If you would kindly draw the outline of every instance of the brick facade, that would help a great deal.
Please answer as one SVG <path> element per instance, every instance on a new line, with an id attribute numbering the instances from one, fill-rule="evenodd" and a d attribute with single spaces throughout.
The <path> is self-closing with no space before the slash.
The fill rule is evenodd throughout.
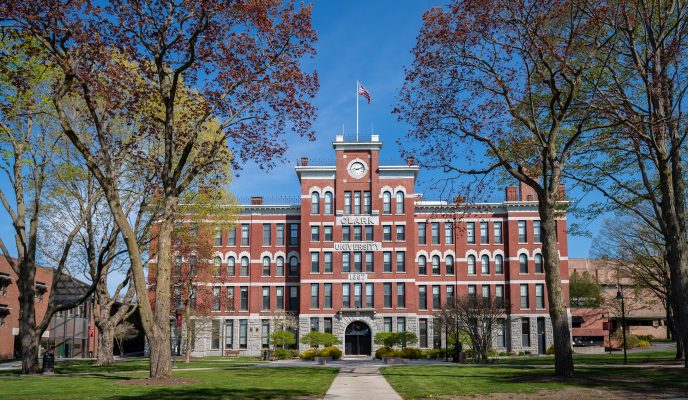
<path id="1" fill-rule="evenodd" d="M 537 206 L 532 189 L 524 186 L 506 188 L 504 202 L 461 205 L 425 200 L 414 190 L 419 168 L 410 158 L 404 165 L 380 166 L 379 155 L 382 144 L 375 134 L 366 142 L 348 141 L 339 135 L 333 145 L 337 159 L 328 165 L 314 165 L 303 157 L 295 169 L 301 185 L 301 204 L 287 205 L 265 205 L 259 197 L 242 207 L 234 227 L 223 226 L 215 255 L 221 259 L 222 274 L 228 274 L 234 265 L 234 275 L 224 275 L 222 281 L 202 283 L 218 287 L 222 305 L 210 318 L 196 321 L 193 355 L 221 354 L 222 348 L 238 350 L 245 354 L 257 354 L 262 346 L 262 335 L 274 328 L 270 323 L 270 309 L 275 308 L 279 291 L 282 306 L 298 314 L 300 334 L 315 328 L 330 331 L 339 337 L 346 355 L 355 350 L 347 344 L 347 328 L 352 321 L 363 321 L 369 328 L 371 337 L 385 329 L 414 331 L 421 339 L 420 347 L 444 346 L 444 336 L 438 337 L 433 330 L 433 316 L 439 292 L 439 305 L 444 304 L 452 293 L 456 296 L 473 291 L 477 296 L 502 294 L 511 304 L 504 326 L 503 337 L 495 338 L 495 348 L 499 350 L 542 352 L 552 344 L 552 333 L 540 256 L 540 245 L 536 235 L 538 220 Z M 562 282 L 568 298 L 568 258 L 565 217 L 558 221 L 558 232 Z M 234 290 L 233 311 L 226 304 L 229 290 Z M 241 290 L 248 290 L 248 305 L 242 309 Z M 249 232 L 248 243 L 242 244 L 242 232 Z M 248 264 L 248 273 L 242 276 L 242 261 Z M 298 303 L 290 302 L 290 294 L 296 292 Z M 229 230 L 234 230 L 235 241 L 230 243 Z M 269 304 L 263 302 L 263 293 L 269 294 Z M 545 338 L 539 347 L 538 330 Z M 425 305 L 420 303 L 425 291 Z"/>

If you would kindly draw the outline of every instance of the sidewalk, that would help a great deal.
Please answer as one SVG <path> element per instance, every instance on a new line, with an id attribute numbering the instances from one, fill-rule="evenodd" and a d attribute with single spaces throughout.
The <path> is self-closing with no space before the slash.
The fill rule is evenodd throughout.
<path id="1" fill-rule="evenodd" d="M 378 366 L 359 366 L 354 368 L 344 367 L 340 368 L 339 374 L 337 375 L 325 396 L 326 400 L 344 399 L 363 400 L 361 399 L 390 400 L 401 400 L 401 398 L 392 388 L 383 376 L 380 374 Z"/>

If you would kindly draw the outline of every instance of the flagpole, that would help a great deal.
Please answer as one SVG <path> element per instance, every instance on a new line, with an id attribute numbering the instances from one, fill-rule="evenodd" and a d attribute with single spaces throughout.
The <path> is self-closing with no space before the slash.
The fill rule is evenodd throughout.
<path id="1" fill-rule="evenodd" d="M 358 131 L 359 121 L 359 101 L 358 97 L 359 97 L 358 93 L 359 83 L 360 82 L 356 81 L 356 142 L 358 142 L 358 135 L 359 129 Z"/>

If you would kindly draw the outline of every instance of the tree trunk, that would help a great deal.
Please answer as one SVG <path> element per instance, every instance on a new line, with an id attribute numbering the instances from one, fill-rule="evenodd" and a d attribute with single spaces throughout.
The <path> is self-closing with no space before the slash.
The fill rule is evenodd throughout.
<path id="1" fill-rule="evenodd" d="M 184 312 L 185 312 L 185 318 L 186 331 L 184 335 L 185 341 L 185 363 L 190 363 L 191 353 L 193 344 L 192 341 L 193 340 L 191 328 L 191 312 L 189 308 L 190 302 L 187 302 Z"/>
<path id="2" fill-rule="evenodd" d="M 99 341 L 96 365 L 100 366 L 111 365 L 115 364 L 114 357 L 114 327 L 110 324 L 104 324 L 99 327 Z"/>
<path id="3" fill-rule="evenodd" d="M 19 266 L 19 276 L 18 283 L 21 287 L 19 299 L 20 303 L 19 334 L 21 348 L 22 370 L 22 374 L 36 374 L 40 372 L 39 361 L 38 363 L 39 342 L 40 338 L 36 329 L 35 310 L 35 264 L 28 259 L 24 258 Z"/>
<path id="4" fill-rule="evenodd" d="M 571 341 L 571 336 L 567 312 L 567 306 L 561 283 L 560 264 L 557 241 L 554 197 L 546 194 L 538 196 L 539 204 L 539 212 L 541 223 L 542 252 L 550 315 L 553 331 L 553 343 L 555 355 L 555 376 L 568 377 L 573 375 L 574 370 Z M 556 193 L 559 185 L 553 189 Z"/>

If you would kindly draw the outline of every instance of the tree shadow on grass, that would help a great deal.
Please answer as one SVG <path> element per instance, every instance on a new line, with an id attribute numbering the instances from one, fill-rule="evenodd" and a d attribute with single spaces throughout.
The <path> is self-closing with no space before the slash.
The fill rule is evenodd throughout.
<path id="1" fill-rule="evenodd" d="M 321 396 L 316 396 L 311 392 L 303 390 L 289 389 L 266 389 L 253 387 L 249 388 L 230 389 L 216 388 L 173 387 L 172 387 L 156 388 L 144 394 L 139 393 L 130 395 L 116 395 L 108 398 L 115 400 L 126 400 L 135 398 L 145 400 L 163 400 L 170 399 L 187 400 L 196 399 L 235 399 L 239 400 L 250 399 L 313 399 L 323 397 Z"/>

